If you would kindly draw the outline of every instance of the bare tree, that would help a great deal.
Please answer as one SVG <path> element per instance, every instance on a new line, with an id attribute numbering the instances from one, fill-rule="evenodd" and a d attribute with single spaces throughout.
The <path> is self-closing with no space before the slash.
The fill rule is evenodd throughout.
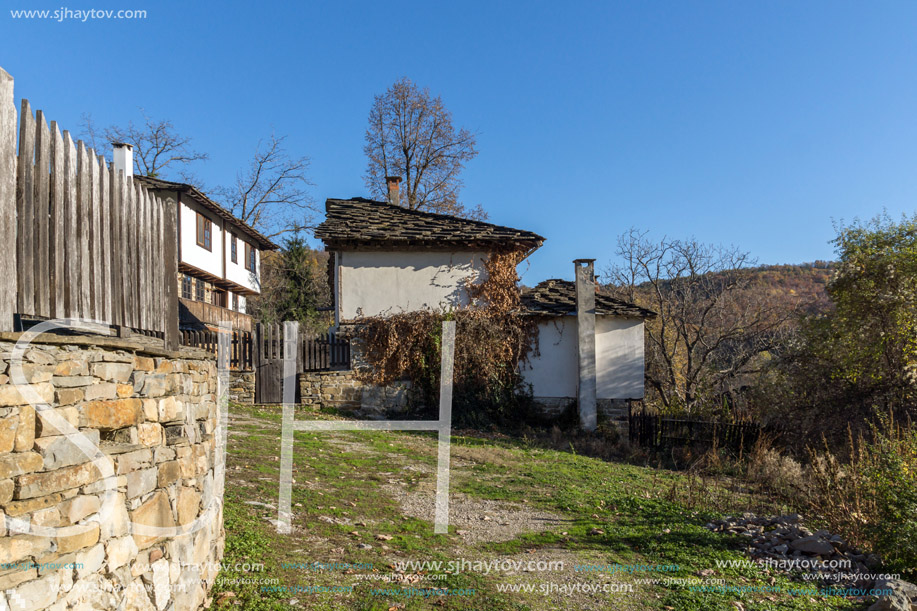
<path id="1" fill-rule="evenodd" d="M 161 173 L 168 169 L 183 177 L 187 177 L 187 164 L 208 159 L 208 154 L 195 151 L 191 148 L 191 138 L 178 134 L 171 121 L 153 119 L 140 108 L 143 123 L 139 126 L 130 121 L 126 127 L 110 126 L 101 129 L 94 125 L 90 114 L 82 114 L 83 130 L 91 145 L 97 152 L 104 153 L 110 151 L 112 142 L 121 142 L 133 145 L 135 170 L 135 174 L 161 178 Z"/>
<path id="2" fill-rule="evenodd" d="M 465 164 L 477 155 L 475 134 L 463 128 L 456 131 L 452 123 L 452 115 L 445 107 L 440 97 L 432 97 L 428 89 L 421 89 L 406 76 L 393 84 L 384 94 L 375 96 L 366 131 L 364 151 L 368 159 L 365 182 L 372 195 L 380 199 L 387 197 L 385 176 L 401 176 L 404 180 L 400 205 L 415 210 L 423 210 L 476 218 L 487 218 L 480 205 L 470 211 L 461 204 L 458 197 L 462 184 L 460 174 Z"/>
<path id="3" fill-rule="evenodd" d="M 649 239 L 646 232 L 632 229 L 619 238 L 617 250 L 621 263 L 612 266 L 607 273 L 609 288 L 616 296 L 655 311 L 658 317 L 646 322 L 646 381 L 659 403 L 666 410 L 691 412 L 720 401 L 743 383 L 744 378 L 756 372 L 769 351 L 778 346 L 794 308 L 787 306 L 786 300 L 775 301 L 754 284 L 748 268 L 754 264 L 748 254 L 735 248 L 702 244 L 695 240 Z"/>
<path id="4" fill-rule="evenodd" d="M 279 137 L 272 133 L 268 140 L 259 142 L 248 168 L 238 174 L 233 185 L 217 189 L 216 193 L 233 215 L 270 237 L 300 232 L 313 226 L 314 205 L 306 189 L 311 184 L 305 176 L 311 160 L 307 157 L 290 157 L 284 146 L 285 136 Z"/>

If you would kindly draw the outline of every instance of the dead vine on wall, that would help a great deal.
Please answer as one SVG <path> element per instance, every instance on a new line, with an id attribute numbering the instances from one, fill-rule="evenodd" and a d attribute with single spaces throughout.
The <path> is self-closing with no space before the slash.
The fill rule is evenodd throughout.
<path id="1" fill-rule="evenodd" d="M 387 385 L 400 380 L 409 380 L 420 393 L 428 407 L 436 404 L 439 391 L 441 329 L 443 320 L 455 320 L 456 336 L 454 401 L 457 415 L 466 421 L 479 421 L 476 415 L 503 416 L 525 395 L 519 368 L 533 350 L 537 350 L 537 326 L 532 318 L 520 314 L 516 267 L 523 256 L 519 251 L 497 253 L 483 263 L 487 274 L 482 283 L 466 283 L 472 305 L 446 313 L 423 311 L 363 319 L 355 333 L 364 365 L 357 374 L 365 382 L 380 385 Z"/>

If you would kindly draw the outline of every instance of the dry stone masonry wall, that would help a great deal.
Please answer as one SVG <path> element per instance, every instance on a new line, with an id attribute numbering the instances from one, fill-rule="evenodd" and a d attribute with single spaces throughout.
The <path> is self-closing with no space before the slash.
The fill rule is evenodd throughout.
<path id="1" fill-rule="evenodd" d="M 402 413 L 407 409 L 410 401 L 410 385 L 406 382 L 399 382 L 386 387 L 381 387 L 363 383 L 357 377 L 354 370 L 305 372 L 299 375 L 300 403 L 316 407 L 329 407 L 353 412 L 360 418 L 381 418 Z"/>
<path id="2" fill-rule="evenodd" d="M 216 366 L 212 356 L 200 351 L 168 353 L 122 339 L 42 336 L 42 342 L 33 341 L 22 358 L 22 374 L 50 409 L 34 409 L 12 378 L 18 368 L 12 364 L 16 334 L 0 334 L 0 609 L 63 611 L 69 609 L 130 609 L 146 611 L 195 610 L 207 603 L 207 593 L 216 576 L 223 549 L 221 473 L 215 468 L 218 415 Z"/>
<path id="3" fill-rule="evenodd" d="M 229 399 L 233 402 L 250 405 L 254 404 L 256 380 L 254 371 L 231 371 L 230 377 Z"/>

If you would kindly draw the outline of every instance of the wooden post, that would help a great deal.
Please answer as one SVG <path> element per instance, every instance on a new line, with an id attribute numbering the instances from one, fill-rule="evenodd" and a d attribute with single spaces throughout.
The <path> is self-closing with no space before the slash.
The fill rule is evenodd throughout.
<path id="1" fill-rule="evenodd" d="M 50 175 L 51 137 L 43 111 L 39 110 L 36 114 L 36 126 L 35 139 L 36 147 L 35 156 L 36 160 L 34 174 L 34 227 L 35 235 L 34 262 L 35 308 L 34 314 L 47 318 L 51 316 L 50 298 L 49 231 Z"/>
<path id="2" fill-rule="evenodd" d="M 14 79 L 0 67 L 0 244 L 6 244 L 6 252 L 0 259 L 0 331 L 13 331 L 14 315 L 17 310 L 17 227 L 16 184 L 17 170 L 16 147 L 17 122 L 14 100 Z"/>
<path id="3" fill-rule="evenodd" d="M 79 213 L 77 227 L 79 234 L 79 242 L 73 246 L 79 250 L 79 296 L 81 317 L 85 319 L 92 319 L 94 316 L 91 304 L 91 286 L 92 282 L 91 269 L 91 227 L 92 205 L 92 171 L 90 165 L 91 157 L 88 153 L 84 143 L 80 140 L 77 144 L 78 172 L 78 187 Z"/>
<path id="4" fill-rule="evenodd" d="M 164 320 L 164 292 L 165 288 L 163 284 L 164 270 L 162 266 L 155 263 L 161 260 L 163 254 L 162 233 L 162 221 L 161 217 L 163 204 L 159 197 L 151 196 L 151 249 L 152 281 L 152 311 L 153 317 L 152 328 L 164 333 L 166 328 Z"/>
<path id="5" fill-rule="evenodd" d="M 98 161 L 100 169 L 100 212 L 99 216 L 100 222 L 99 229 L 100 239 L 100 290 L 101 294 L 100 305 L 101 314 L 100 319 L 110 324 L 114 322 L 112 314 L 111 257 L 111 184 L 110 173 L 111 169 L 105 160 L 104 156 L 99 156 Z"/>
<path id="6" fill-rule="evenodd" d="M 86 160 L 89 165 L 90 173 L 91 207 L 89 211 L 90 219 L 90 234 L 91 238 L 89 255 L 90 259 L 91 280 L 90 289 L 91 319 L 100 321 L 104 320 L 102 309 L 102 277 L 101 243 L 102 239 L 101 230 L 101 215 L 100 211 L 101 205 L 100 172 L 97 158 L 93 149 L 86 149 Z"/>
<path id="7" fill-rule="evenodd" d="M 123 326 L 122 295 L 123 284 L 121 276 L 122 248 L 121 232 L 122 180 L 119 171 L 112 166 L 110 170 L 110 247 L 111 253 L 109 274 L 111 281 L 111 322 L 116 325 Z"/>
<path id="8" fill-rule="evenodd" d="M 65 154 L 64 141 L 60 133 L 57 123 L 52 121 L 51 126 L 51 197 L 49 231 L 50 251 L 51 301 L 51 316 L 55 318 L 65 318 L 65 285 L 66 281 L 65 266 L 65 249 L 67 245 L 64 234 L 65 202 Z"/>
<path id="9" fill-rule="evenodd" d="M 263 325 L 259 321 L 255 326 L 252 339 L 252 368 L 255 373 L 255 401 L 257 404 L 260 400 L 262 395 L 261 383 L 262 385 L 262 377 L 259 370 L 262 361 L 263 341 Z"/>
<path id="10" fill-rule="evenodd" d="M 163 201 L 162 216 L 163 223 L 162 240 L 162 250 L 163 264 L 162 271 L 164 279 L 163 293 L 164 325 L 164 331 L 165 347 L 170 350 L 177 350 L 180 342 L 179 333 L 179 302 L 177 281 L 178 273 L 178 238 L 176 222 L 177 214 L 176 202 L 170 198 Z"/>
<path id="11" fill-rule="evenodd" d="M 149 304 L 147 298 L 148 294 L 149 268 L 150 263 L 147 256 L 147 246 L 150 230 L 147 213 L 149 204 L 146 191 L 139 183 L 135 181 L 135 188 L 138 198 L 137 216 L 132 221 L 137 227 L 137 262 L 134 269 L 138 279 L 138 327 L 142 329 L 149 329 Z"/>
<path id="12" fill-rule="evenodd" d="M 80 255 L 81 251 L 79 243 L 79 198 L 78 159 L 76 149 L 69 132 L 65 130 L 63 134 L 64 145 L 64 205 L 66 212 L 64 220 L 64 244 L 66 279 L 65 284 L 65 316 L 69 318 L 80 318 L 82 311 L 80 292 Z"/>
<path id="13" fill-rule="evenodd" d="M 33 200 L 34 196 L 33 178 L 34 168 L 35 123 L 28 100 L 23 99 L 20 112 L 20 125 L 17 196 L 18 224 L 17 246 L 19 253 L 17 270 L 18 278 L 18 313 L 23 314 L 34 315 L 34 250 L 33 246 L 34 232 Z"/>

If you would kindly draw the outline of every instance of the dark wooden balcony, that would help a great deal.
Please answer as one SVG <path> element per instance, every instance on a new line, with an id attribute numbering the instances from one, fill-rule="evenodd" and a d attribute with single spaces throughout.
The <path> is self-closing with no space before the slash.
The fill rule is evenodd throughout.
<path id="1" fill-rule="evenodd" d="M 216 328 L 224 320 L 231 321 L 235 329 L 247 332 L 252 332 L 253 320 L 251 316 L 209 303 L 180 298 L 179 313 L 180 327 L 188 329 Z"/>

